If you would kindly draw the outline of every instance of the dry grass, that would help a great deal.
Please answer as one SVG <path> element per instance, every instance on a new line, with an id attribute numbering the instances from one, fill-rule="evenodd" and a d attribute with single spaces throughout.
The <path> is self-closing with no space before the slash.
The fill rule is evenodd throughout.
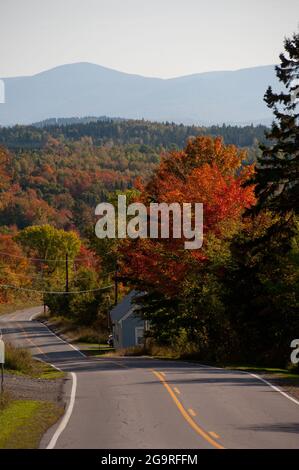
<path id="1" fill-rule="evenodd" d="M 161 346 L 146 346 L 148 347 L 140 346 L 134 346 L 132 347 L 124 348 L 111 352 L 104 354 L 107 356 L 144 356 L 144 355 L 157 357 L 160 358 L 168 358 L 175 359 L 180 358 L 179 354 L 169 347 Z"/>
<path id="2" fill-rule="evenodd" d="M 47 364 L 40 361 L 33 359 L 29 351 L 25 349 L 14 347 L 11 343 L 6 343 L 5 352 L 5 367 L 6 371 L 19 375 L 27 375 L 34 378 L 47 379 L 54 379 L 59 378 L 64 376 L 63 372 L 58 371 L 51 366 Z"/>
<path id="3" fill-rule="evenodd" d="M 81 326 L 77 324 L 71 319 L 60 316 L 54 316 L 46 315 L 48 316 L 41 315 L 39 320 L 46 320 L 55 333 L 59 335 L 64 335 L 70 342 L 83 343 L 88 343 L 95 344 L 106 343 L 108 334 L 99 332 L 95 326 Z"/>
<path id="4" fill-rule="evenodd" d="M 5 352 L 5 367 L 13 371 L 21 372 L 26 374 L 26 373 L 30 374 L 34 367 L 34 362 L 30 353 L 28 350 L 20 348 L 16 348 L 12 345 L 10 343 L 6 343 Z"/>
<path id="5" fill-rule="evenodd" d="M 0 412 L 4 410 L 11 402 L 12 401 L 12 397 L 11 393 L 7 391 L 3 391 L 2 394 L 0 391 Z"/>

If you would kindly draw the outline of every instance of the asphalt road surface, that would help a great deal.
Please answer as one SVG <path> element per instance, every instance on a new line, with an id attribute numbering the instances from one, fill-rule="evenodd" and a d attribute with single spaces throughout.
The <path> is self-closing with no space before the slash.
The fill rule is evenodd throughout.
<path id="1" fill-rule="evenodd" d="M 5 340 L 29 349 L 33 355 L 69 373 L 66 387 L 67 405 L 66 413 L 60 422 L 48 431 L 42 440 L 41 447 L 73 449 L 80 448 L 112 449 L 119 448 L 201 449 L 242 448 L 252 449 L 257 448 L 299 448 L 299 402 L 282 394 L 260 379 L 249 374 L 187 363 L 157 360 L 146 358 L 88 358 L 54 335 L 47 327 L 35 320 L 30 321 L 33 315 L 40 312 L 40 306 L 0 317 L 0 324 Z"/>

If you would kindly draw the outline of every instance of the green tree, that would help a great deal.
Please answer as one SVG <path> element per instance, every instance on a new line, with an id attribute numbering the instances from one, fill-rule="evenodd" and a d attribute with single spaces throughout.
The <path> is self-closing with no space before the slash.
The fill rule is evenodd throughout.
<path id="1" fill-rule="evenodd" d="M 298 226 L 297 221 L 299 202 L 299 140 L 298 113 L 296 113 L 296 101 L 299 73 L 299 34 L 294 34 L 292 38 L 285 40 L 285 53 L 280 55 L 281 64 L 276 67 L 277 76 L 283 87 L 283 91 L 277 94 L 269 87 L 265 95 L 265 101 L 273 111 L 275 119 L 268 135 L 268 144 L 261 146 L 262 154 L 258 157 L 255 175 L 248 183 L 255 183 L 255 192 L 258 203 L 246 213 L 246 228 L 232 243 L 233 261 L 227 272 L 225 280 L 228 294 L 226 302 L 230 307 L 228 311 L 239 341 L 239 350 L 244 360 L 285 366 L 289 360 L 291 340 L 298 336 L 299 327 L 298 304 L 298 266 L 296 242 L 298 238 Z"/>
<path id="2" fill-rule="evenodd" d="M 66 255 L 68 253 L 69 259 L 74 259 L 80 250 L 81 242 L 79 236 L 73 231 L 65 231 L 61 229 L 58 229 L 50 225 L 42 225 L 40 226 L 35 226 L 27 227 L 18 234 L 16 238 L 19 243 L 23 246 L 30 256 L 38 258 L 50 267 L 57 267 L 58 264 L 64 261 Z"/>
<path id="3" fill-rule="evenodd" d="M 73 262 L 79 252 L 81 244 L 80 238 L 76 233 L 71 231 L 67 232 L 49 225 L 43 225 L 41 226 L 32 226 L 24 229 L 16 236 L 16 240 L 23 248 L 28 257 L 32 258 L 32 264 L 36 267 L 35 287 L 45 290 L 56 289 L 61 291 L 65 289 L 66 271 L 66 256 L 68 256 L 69 274 L 69 282 L 74 277 Z"/>
<path id="4" fill-rule="evenodd" d="M 296 224 L 294 216 L 299 214 L 299 139 L 298 112 L 296 112 L 297 100 L 299 96 L 299 32 L 291 38 L 285 40 L 285 53 L 280 54 L 280 65 L 276 65 L 276 74 L 283 87 L 283 92 L 276 93 L 269 87 L 265 95 L 265 101 L 274 114 L 275 118 L 270 131 L 266 134 L 270 144 L 261 146 L 262 155 L 258 158 L 255 177 L 257 204 L 254 209 L 255 213 L 267 208 L 279 216 L 275 224 L 275 230 L 287 230 L 292 236 Z"/>

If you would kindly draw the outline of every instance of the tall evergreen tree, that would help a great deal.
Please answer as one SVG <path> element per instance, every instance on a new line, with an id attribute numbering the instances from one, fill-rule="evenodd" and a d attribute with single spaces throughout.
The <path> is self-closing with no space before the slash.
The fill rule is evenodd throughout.
<path id="1" fill-rule="evenodd" d="M 289 361 L 290 341 L 297 336 L 299 327 L 298 304 L 298 269 L 296 241 L 298 237 L 299 187 L 299 117 L 296 107 L 299 96 L 299 32 L 285 41 L 285 53 L 280 54 L 280 65 L 276 66 L 276 74 L 284 90 L 276 93 L 269 87 L 265 94 L 265 101 L 274 114 L 275 119 L 270 130 L 267 134 L 268 144 L 261 146 L 262 154 L 258 159 L 254 176 L 246 184 L 255 184 L 256 205 L 245 213 L 246 228 L 234 241 L 231 246 L 233 261 L 228 270 L 225 280 L 228 294 L 227 301 L 231 323 L 241 341 L 240 345 L 241 355 L 251 361 L 263 362 L 284 365 Z"/>
<path id="2" fill-rule="evenodd" d="M 275 118 L 270 131 L 266 135 L 271 143 L 262 146 L 262 155 L 258 160 L 255 178 L 256 188 L 256 194 L 258 201 L 255 210 L 269 209 L 275 214 L 288 220 L 295 214 L 299 213 L 299 130 L 298 121 L 299 115 L 296 111 L 297 102 L 299 97 L 299 32 L 288 39 L 284 39 L 285 53 L 280 54 L 280 65 L 276 65 L 276 75 L 284 87 L 283 92 L 275 93 L 270 86 L 265 94 L 264 100 L 273 111 Z"/>

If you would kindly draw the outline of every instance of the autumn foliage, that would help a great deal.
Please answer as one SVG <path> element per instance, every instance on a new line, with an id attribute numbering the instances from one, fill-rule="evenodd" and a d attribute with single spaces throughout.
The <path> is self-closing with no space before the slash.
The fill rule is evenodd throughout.
<path id="1" fill-rule="evenodd" d="M 253 186 L 244 187 L 243 183 L 249 178 L 253 171 L 252 167 L 248 166 L 244 168 L 241 164 L 246 155 L 234 146 L 225 146 L 220 138 L 198 137 L 190 141 L 185 149 L 179 152 L 170 152 L 166 154 L 149 182 L 143 187 L 138 180 L 138 187 L 140 191 L 140 201 L 146 204 L 151 202 L 180 203 L 203 203 L 204 231 L 204 240 L 202 249 L 192 250 L 185 250 L 181 239 L 150 239 L 125 242 L 122 248 L 123 260 L 122 275 L 130 282 L 145 290 L 151 288 L 170 295 L 176 294 L 183 286 L 190 271 L 193 277 L 197 270 L 201 269 L 211 261 L 212 256 L 224 249 L 224 245 L 242 226 L 242 215 L 245 209 L 249 208 L 255 202 Z"/>
<path id="2" fill-rule="evenodd" d="M 13 299 L 15 294 L 8 286 L 15 286 L 23 288 L 30 287 L 31 283 L 31 277 L 32 269 L 21 248 L 15 241 L 12 233 L 7 234 L 0 234 L 0 303 L 6 303 Z"/>

